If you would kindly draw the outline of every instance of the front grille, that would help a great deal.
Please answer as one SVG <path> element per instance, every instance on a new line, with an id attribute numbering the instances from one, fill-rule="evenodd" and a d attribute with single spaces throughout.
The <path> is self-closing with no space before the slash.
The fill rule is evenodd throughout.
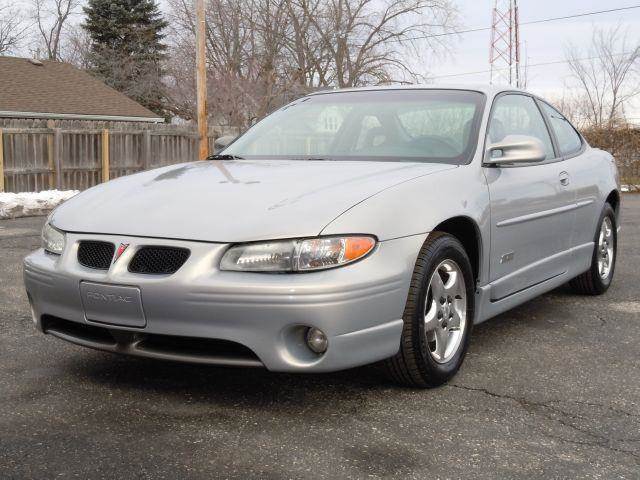
<path id="1" fill-rule="evenodd" d="M 171 274 L 176 272 L 186 261 L 191 253 L 188 249 L 182 248 L 158 246 L 152 247 L 141 247 L 135 254 L 129 265 L 129 271 L 133 273 L 150 274 Z"/>
<path id="2" fill-rule="evenodd" d="M 95 241 L 81 241 L 79 247 L 77 255 L 78 262 L 84 266 L 95 269 L 108 270 L 109 268 L 114 254 L 115 248 L 114 244 L 109 242 Z"/>

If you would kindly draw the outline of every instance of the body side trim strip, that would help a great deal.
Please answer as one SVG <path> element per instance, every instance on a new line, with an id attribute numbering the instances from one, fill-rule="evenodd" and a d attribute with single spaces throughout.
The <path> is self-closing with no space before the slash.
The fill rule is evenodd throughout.
<path id="1" fill-rule="evenodd" d="M 497 227 L 501 227 L 513 225 L 546 217 L 575 210 L 590 204 L 594 202 L 594 199 L 589 199 L 560 207 L 524 215 L 500 221 L 496 225 Z"/>

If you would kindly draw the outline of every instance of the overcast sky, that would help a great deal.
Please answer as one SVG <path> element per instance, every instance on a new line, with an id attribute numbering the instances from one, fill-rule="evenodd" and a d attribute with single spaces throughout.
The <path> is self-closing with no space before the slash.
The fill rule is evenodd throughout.
<path id="1" fill-rule="evenodd" d="M 564 59 L 567 45 L 571 42 L 577 45 L 585 45 L 589 43 L 594 25 L 607 27 L 621 23 L 629 29 L 630 40 L 640 43 L 640 8 L 621 12 L 608 13 L 573 19 L 561 20 L 547 23 L 521 26 L 521 37 L 523 45 L 522 61 L 526 55 L 529 64 L 549 62 Z M 490 30 L 463 34 L 452 42 L 452 54 L 429 67 L 429 73 L 435 76 L 487 70 L 490 40 Z M 640 5 L 639 1 L 629 0 L 519 0 L 520 22 L 523 22 L 636 5 Z M 566 64 L 548 66 L 532 67 L 528 69 L 528 89 L 546 97 L 560 96 L 569 74 Z M 491 12 L 495 0 L 458 0 L 456 3 L 460 13 L 461 29 L 491 26 Z M 439 83 L 489 83 L 489 73 L 434 79 Z M 640 117 L 640 102 L 636 101 L 636 105 L 630 108 L 634 117 Z"/>

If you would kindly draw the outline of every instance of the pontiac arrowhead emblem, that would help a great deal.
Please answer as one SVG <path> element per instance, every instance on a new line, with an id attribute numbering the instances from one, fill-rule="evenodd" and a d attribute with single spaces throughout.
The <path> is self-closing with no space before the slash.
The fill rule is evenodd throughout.
<path id="1" fill-rule="evenodd" d="M 120 244 L 116 252 L 113 262 L 115 263 L 129 246 L 129 244 L 121 243 Z"/>

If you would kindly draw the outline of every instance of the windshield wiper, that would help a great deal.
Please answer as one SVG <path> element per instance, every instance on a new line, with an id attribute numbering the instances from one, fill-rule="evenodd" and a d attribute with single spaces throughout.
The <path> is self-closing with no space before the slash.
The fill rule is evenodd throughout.
<path id="1" fill-rule="evenodd" d="M 207 157 L 207 160 L 242 160 L 245 158 L 240 156 L 231 154 L 215 154 Z"/>

